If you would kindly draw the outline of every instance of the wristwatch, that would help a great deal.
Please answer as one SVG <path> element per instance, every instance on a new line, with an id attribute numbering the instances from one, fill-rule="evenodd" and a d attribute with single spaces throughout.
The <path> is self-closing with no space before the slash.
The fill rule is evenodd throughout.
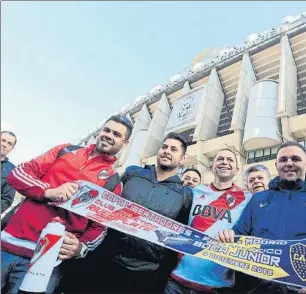
<path id="1" fill-rule="evenodd" d="M 85 244 L 81 242 L 80 245 L 81 243 L 81 249 L 79 255 L 75 258 L 79 259 L 77 258 L 83 258 L 87 255 L 88 251 L 88 249 L 86 245 L 87 244 Z"/>

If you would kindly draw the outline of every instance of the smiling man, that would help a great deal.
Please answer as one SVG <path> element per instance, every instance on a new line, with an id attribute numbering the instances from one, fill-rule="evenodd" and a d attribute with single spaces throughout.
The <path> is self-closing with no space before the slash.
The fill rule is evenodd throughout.
<path id="1" fill-rule="evenodd" d="M 295 142 L 286 142 L 279 147 L 275 165 L 279 175 L 269 183 L 269 189 L 255 194 L 243 212 L 239 220 L 232 230 L 224 230 L 219 232 L 218 239 L 222 242 L 234 242 L 234 235 L 246 235 L 275 240 L 297 240 L 306 238 L 306 232 L 305 228 L 306 220 L 306 184 L 305 180 L 306 166 L 306 151 L 303 146 Z M 264 293 L 268 292 L 283 293 L 287 293 L 292 287 L 281 286 L 272 282 L 259 280 L 257 283 L 245 283 L 246 288 L 241 290 L 244 293 Z M 295 291 L 302 291 L 300 288 Z"/>
<path id="2" fill-rule="evenodd" d="M 165 138 L 158 152 L 156 165 L 147 165 L 143 168 L 138 166 L 128 166 L 122 177 L 123 188 L 122 197 L 163 215 L 167 217 L 178 221 L 185 224 L 187 223 L 192 199 L 192 192 L 190 187 L 184 186 L 177 173 L 180 164 L 184 159 L 187 147 L 185 139 L 178 134 L 174 133 L 170 133 Z M 177 260 L 177 254 L 174 252 L 153 243 L 145 241 L 139 238 L 117 232 L 108 233 L 107 240 L 111 245 L 110 247 L 115 251 L 110 264 L 106 266 L 108 275 L 99 286 L 101 287 L 94 292 L 105 293 L 159 293 L 164 289 L 169 273 L 173 268 Z M 105 259 L 100 262 L 105 265 Z"/>
<path id="3" fill-rule="evenodd" d="M 238 165 L 237 158 L 234 152 L 229 149 L 222 149 L 215 155 L 211 169 L 214 175 L 214 180 L 209 186 L 203 185 L 199 185 L 193 188 L 193 200 L 191 212 L 189 218 L 189 225 L 211 237 L 215 237 L 219 230 L 232 227 L 238 219 L 241 213 L 250 199 L 251 193 L 245 193 L 238 187 L 233 182 L 235 176 L 239 170 Z M 234 283 L 234 272 L 226 268 L 208 260 L 204 260 L 193 256 L 185 255 L 181 259 L 175 270 L 172 273 L 164 292 L 165 294 L 180 293 L 185 294 L 206 293 L 217 292 L 222 288 L 232 287 Z"/>
<path id="4" fill-rule="evenodd" d="M 189 186 L 192 188 L 200 184 L 201 180 L 201 175 L 198 169 L 194 168 L 188 168 L 183 172 L 182 177 L 181 177 L 184 184 L 184 186 Z"/>
<path id="5" fill-rule="evenodd" d="M 245 172 L 245 178 L 244 176 L 245 183 L 249 192 L 253 194 L 259 192 L 263 191 L 267 189 L 268 189 L 268 184 L 270 180 L 270 174 L 268 168 L 263 165 L 255 165 L 251 167 Z"/>
<path id="6" fill-rule="evenodd" d="M 115 174 L 114 164 L 116 160 L 115 154 L 128 143 L 133 127 L 129 120 L 121 116 L 112 116 L 107 120 L 98 136 L 96 144 L 61 154 L 65 149 L 69 149 L 70 143 L 57 146 L 31 161 L 20 164 L 8 175 L 8 183 L 26 198 L 1 234 L 1 291 L 6 285 L 9 293 L 17 293 L 26 272 L 41 232 L 54 217 L 60 217 L 66 224 L 66 234 L 60 250 L 59 259 L 66 260 L 85 257 L 88 251 L 92 251 L 103 241 L 106 234 L 106 227 L 63 209 L 48 205 L 48 202 L 57 201 L 65 201 L 72 197 L 79 188 L 75 181 L 80 180 L 88 181 L 104 187 L 110 178 Z M 63 275 L 62 264 L 54 268 L 46 293 L 53 293 Z M 120 196 L 122 185 L 118 182 L 113 191 Z"/>

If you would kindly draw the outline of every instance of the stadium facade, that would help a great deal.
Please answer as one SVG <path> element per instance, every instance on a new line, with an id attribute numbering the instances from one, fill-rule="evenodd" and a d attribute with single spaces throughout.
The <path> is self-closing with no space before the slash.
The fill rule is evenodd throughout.
<path id="1" fill-rule="evenodd" d="M 262 33 L 250 35 L 242 46 L 227 46 L 217 49 L 206 50 L 194 59 L 190 67 L 172 77 L 167 84 L 154 87 L 149 94 L 137 97 L 131 105 L 124 106 L 119 113 L 127 116 L 134 122 L 134 128 L 129 145 L 120 155 L 116 164 L 119 171 L 123 171 L 126 166 L 134 164 L 138 165 L 153 164 L 164 135 L 172 131 L 181 133 L 188 141 L 187 157 L 180 170 L 190 166 L 195 166 L 202 172 L 202 183 L 209 183 L 212 179 L 210 168 L 211 160 L 221 148 L 231 148 L 237 152 L 240 170 L 234 181 L 239 185 L 243 185 L 243 173 L 249 166 L 259 163 L 266 165 L 273 176 L 277 175 L 274 164 L 278 146 L 284 141 L 291 140 L 306 144 L 306 12 L 297 16 L 289 16 L 284 19 L 283 24 Z M 79 142 L 82 146 L 94 143 L 101 127 L 97 127 Z"/>

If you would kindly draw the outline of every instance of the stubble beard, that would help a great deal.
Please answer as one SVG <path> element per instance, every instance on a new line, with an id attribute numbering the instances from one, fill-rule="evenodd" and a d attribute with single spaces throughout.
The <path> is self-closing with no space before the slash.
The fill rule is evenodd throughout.
<path id="1" fill-rule="evenodd" d="M 159 168 L 163 171 L 169 172 L 175 170 L 173 169 L 177 168 L 171 165 L 170 166 L 162 165 L 159 164 Z"/>
<path id="2" fill-rule="evenodd" d="M 220 182 L 227 182 L 231 180 L 234 180 L 232 179 L 236 176 L 233 174 L 226 176 L 221 176 L 217 173 L 216 172 L 217 177 Z"/>

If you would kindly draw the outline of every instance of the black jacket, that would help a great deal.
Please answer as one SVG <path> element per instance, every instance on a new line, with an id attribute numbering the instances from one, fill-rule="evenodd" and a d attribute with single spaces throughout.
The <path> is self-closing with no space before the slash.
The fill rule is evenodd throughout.
<path id="1" fill-rule="evenodd" d="M 5 158 L 1 163 L 1 213 L 5 211 L 6 209 L 10 207 L 13 202 L 15 194 L 15 190 L 10 186 L 7 183 L 7 178 L 9 174 L 15 167 L 8 159 L 9 158 Z"/>
<path id="2" fill-rule="evenodd" d="M 122 197 L 141 205 L 151 210 L 182 223 L 187 224 L 192 201 L 192 191 L 190 187 L 183 187 L 182 182 L 178 176 L 173 176 L 163 181 L 157 181 L 155 165 L 151 165 L 143 168 L 135 166 L 128 167 L 122 177 L 123 186 Z M 173 260 L 174 252 L 155 244 L 132 236 L 117 232 L 111 232 L 117 236 L 115 237 L 116 251 L 114 257 L 114 261 L 128 269 L 136 271 L 149 271 L 156 270 L 163 267 L 164 263 L 169 264 L 169 258 Z"/>

